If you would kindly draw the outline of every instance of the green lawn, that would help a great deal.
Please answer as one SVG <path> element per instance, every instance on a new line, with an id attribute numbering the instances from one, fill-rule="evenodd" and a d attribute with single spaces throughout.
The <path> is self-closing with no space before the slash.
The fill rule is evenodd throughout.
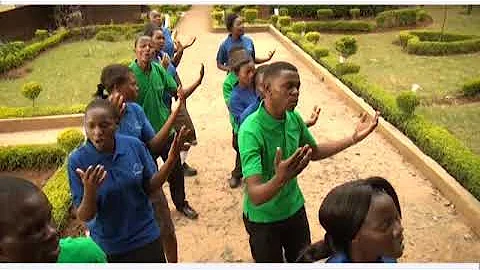
<path id="1" fill-rule="evenodd" d="M 97 41 L 93 39 L 89 40 L 62 44 L 40 55 L 29 64 L 33 69 L 31 73 L 19 79 L 11 80 L 0 80 L 0 106 L 8 106 L 12 107 L 23 106 L 31 106 L 31 101 L 25 98 L 21 94 L 21 88 L 24 83 L 30 81 L 36 81 L 40 83 L 44 89 L 37 100 L 36 105 L 40 106 L 45 105 L 71 105 L 81 103 L 87 103 L 96 89 L 96 86 L 99 82 L 101 70 L 106 65 L 125 59 L 134 59 L 133 41 L 107 42 Z"/>
<path id="2" fill-rule="evenodd" d="M 471 149 L 480 156 L 480 104 L 472 104 L 457 106 L 436 106 L 422 107 L 418 109 L 419 112 L 427 117 L 432 121 L 448 129 L 453 134 L 460 139 Z"/>

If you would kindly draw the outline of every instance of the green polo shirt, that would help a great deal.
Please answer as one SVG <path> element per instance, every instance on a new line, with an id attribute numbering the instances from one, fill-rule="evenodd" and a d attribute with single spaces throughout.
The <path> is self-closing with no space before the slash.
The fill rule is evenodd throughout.
<path id="1" fill-rule="evenodd" d="M 275 168 L 274 161 L 277 147 L 282 148 L 283 159 L 289 157 L 300 147 L 307 144 L 313 147 L 316 146 L 316 142 L 301 117 L 297 112 L 286 112 L 286 117 L 282 120 L 278 120 L 274 118 L 266 111 L 262 102 L 257 110 L 245 119 L 239 130 L 239 147 L 241 159 L 243 175 L 245 179 L 255 175 L 261 175 L 264 183 L 271 180 L 275 174 Z M 268 223 L 285 220 L 297 212 L 304 204 L 304 198 L 297 182 L 296 177 L 286 183 L 274 197 L 268 201 L 258 206 L 254 205 L 249 196 L 246 187 L 244 193 L 243 211 L 250 221 L 261 223 Z"/>
<path id="2" fill-rule="evenodd" d="M 69 237 L 60 239 L 59 246 L 60 244 L 60 253 L 57 260 L 57 263 L 107 263 L 107 259 L 105 254 L 99 246 L 89 237 Z"/>
<path id="3" fill-rule="evenodd" d="M 235 74 L 234 72 L 229 72 L 223 83 L 223 94 L 227 109 L 230 103 L 230 98 L 234 87 L 238 82 L 238 78 Z M 229 115 L 230 122 L 232 126 L 233 131 L 236 135 L 238 132 L 238 127 L 235 123 L 233 115 L 230 112 Z"/>
<path id="4" fill-rule="evenodd" d="M 168 76 L 167 71 L 162 66 L 157 64 L 158 63 L 151 62 L 151 70 L 145 73 L 134 60 L 129 67 L 135 76 L 139 90 L 138 96 L 136 101 L 143 109 L 152 126 L 157 133 L 160 130 L 167 120 L 170 114 L 170 110 L 165 103 L 163 98 L 164 94 L 164 91 L 168 91 L 172 93 L 175 93 L 177 85 L 172 76 Z M 173 132 L 172 128 L 171 132 Z"/>

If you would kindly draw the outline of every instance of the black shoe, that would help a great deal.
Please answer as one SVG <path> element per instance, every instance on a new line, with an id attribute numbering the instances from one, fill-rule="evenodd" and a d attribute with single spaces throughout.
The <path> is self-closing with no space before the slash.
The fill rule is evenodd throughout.
<path id="1" fill-rule="evenodd" d="M 180 209 L 178 210 L 188 218 L 191 219 L 196 219 L 198 218 L 198 214 L 194 209 L 190 207 L 188 203 L 185 203 L 185 204 L 182 209 Z"/>
<path id="2" fill-rule="evenodd" d="M 235 188 L 239 187 L 241 183 L 241 179 L 236 177 L 234 177 L 232 176 L 228 181 L 230 188 Z"/>
<path id="3" fill-rule="evenodd" d="M 186 163 L 183 164 L 184 176 L 193 176 L 197 175 L 197 170 L 191 167 Z"/>

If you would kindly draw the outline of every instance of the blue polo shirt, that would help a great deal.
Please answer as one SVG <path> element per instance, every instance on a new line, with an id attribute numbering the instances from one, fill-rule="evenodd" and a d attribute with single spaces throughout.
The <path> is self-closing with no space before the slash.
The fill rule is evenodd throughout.
<path id="1" fill-rule="evenodd" d="M 228 54 L 230 50 L 234 47 L 240 46 L 246 49 L 248 53 L 252 58 L 253 59 L 255 59 L 255 50 L 253 40 L 249 37 L 245 35 L 241 35 L 239 39 L 234 41 L 231 34 L 229 34 L 227 38 L 222 42 L 218 50 L 216 59 L 217 63 L 219 63 L 223 65 L 228 65 Z"/>
<path id="2" fill-rule="evenodd" d="M 234 88 L 231 95 L 229 109 L 234 118 L 235 123 L 238 127 L 248 115 L 254 112 L 260 102 L 259 97 L 254 89 L 250 89 L 244 88 L 237 84 Z M 248 107 L 252 106 L 252 108 Z"/>
<path id="3" fill-rule="evenodd" d="M 176 74 L 177 76 L 177 70 L 175 66 L 173 65 L 171 61 L 170 62 L 167 68 L 167 73 L 173 77 L 178 85 L 181 83 L 177 80 Z M 172 96 L 169 92 L 165 91 L 164 94 L 163 99 L 167 107 L 171 109 L 172 100 Z M 161 65 L 161 61 L 163 54 L 167 54 L 165 53 L 167 52 L 161 51 L 157 53 L 157 55 L 152 60 L 160 65 Z"/>
<path id="4" fill-rule="evenodd" d="M 165 39 L 165 46 L 164 51 L 169 55 L 171 59 L 173 59 L 174 53 L 174 45 L 173 40 L 171 35 L 171 31 L 167 28 L 166 27 L 162 27 L 162 31 Z"/>
<path id="5" fill-rule="evenodd" d="M 337 253 L 327 259 L 326 263 L 352 263 L 351 259 L 344 253 L 342 252 L 338 252 L 340 253 Z M 396 259 L 388 257 L 381 257 L 375 262 L 380 263 L 395 263 L 397 262 Z"/>
<path id="6" fill-rule="evenodd" d="M 139 139 L 115 133 L 115 151 L 112 155 L 98 152 L 92 143 L 88 141 L 69 156 L 68 165 L 69 182 L 74 204 L 77 208 L 80 204 L 84 193 L 83 182 L 75 171 L 78 167 L 84 171 L 91 165 L 101 164 L 107 172 L 107 176 L 97 191 L 97 212 L 95 217 L 87 223 L 91 238 L 104 250 L 107 255 L 119 254 L 131 251 L 154 241 L 160 236 L 160 230 L 154 218 L 154 211 L 145 189 L 153 175 L 157 172 L 157 168 L 145 145 Z"/>
<path id="7" fill-rule="evenodd" d="M 145 114 L 141 106 L 133 102 L 127 102 L 125 112 L 120 122 L 117 130 L 120 134 L 134 137 L 145 143 L 145 144 L 149 141 L 155 136 L 155 132 L 151 124 Z"/>

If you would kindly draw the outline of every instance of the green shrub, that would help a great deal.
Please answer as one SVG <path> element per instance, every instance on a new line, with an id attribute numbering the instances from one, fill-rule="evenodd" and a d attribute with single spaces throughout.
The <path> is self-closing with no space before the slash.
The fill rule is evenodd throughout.
<path id="1" fill-rule="evenodd" d="M 421 23 L 428 22 L 432 22 L 433 20 L 431 16 L 424 10 L 419 10 L 416 15 L 416 18 L 417 22 L 423 22 Z"/>
<path id="2" fill-rule="evenodd" d="M 336 72 L 336 73 L 338 76 L 342 76 L 346 74 L 357 73 L 359 72 L 360 68 L 360 66 L 356 64 L 348 62 L 346 63 L 338 63 L 335 68 Z"/>
<path id="3" fill-rule="evenodd" d="M 17 53 L 25 47 L 25 43 L 22 41 L 15 41 L 10 43 L 2 44 L 0 46 L 0 58 L 5 58 L 7 55 L 12 54 L 14 54 L 13 55 Z"/>
<path id="4" fill-rule="evenodd" d="M 333 17 L 334 15 L 333 10 L 331 9 L 318 9 L 316 13 L 317 14 L 317 18 L 321 20 L 329 19 Z"/>
<path id="5" fill-rule="evenodd" d="M 214 11 L 212 14 L 212 18 L 219 24 L 217 25 L 221 25 L 224 19 L 223 16 L 224 15 L 223 11 Z"/>
<path id="6" fill-rule="evenodd" d="M 315 44 L 318 43 L 318 42 L 320 38 L 320 33 L 316 31 L 312 31 L 305 34 L 305 39 Z"/>
<path id="7" fill-rule="evenodd" d="M 420 55 L 445 55 L 467 53 L 480 51 L 480 37 L 476 36 L 445 33 L 442 36 L 441 32 L 429 31 L 402 31 L 399 35 L 400 44 L 405 48 L 408 53 Z"/>
<path id="8" fill-rule="evenodd" d="M 246 22 L 250 23 L 251 25 L 258 17 L 258 10 L 256 9 L 245 9 L 244 14 L 245 14 L 245 18 Z"/>
<path id="9" fill-rule="evenodd" d="M 292 28 L 289 26 L 285 26 L 287 27 L 280 27 L 280 32 L 285 35 L 285 34 L 289 32 L 293 32 Z"/>
<path id="10" fill-rule="evenodd" d="M 360 9 L 358 8 L 352 8 L 354 9 L 350 9 L 349 12 L 350 16 L 354 19 L 358 19 L 360 16 Z"/>
<path id="11" fill-rule="evenodd" d="M 123 59 L 118 62 L 120 64 L 128 67 L 132 62 L 132 59 L 126 58 L 127 59 Z"/>
<path id="12" fill-rule="evenodd" d="M 426 20 L 429 15 L 425 11 L 421 9 L 413 8 L 408 8 L 406 9 L 401 9 L 385 11 L 378 14 L 376 18 L 377 26 L 383 28 L 400 27 L 409 26 L 413 26 L 417 24 L 417 14 L 420 13 L 420 15 L 418 15 L 418 19 Z"/>
<path id="13" fill-rule="evenodd" d="M 49 35 L 47 30 L 41 29 L 37 29 L 35 32 L 35 39 L 39 41 L 41 41 L 47 38 L 48 38 Z"/>
<path id="14" fill-rule="evenodd" d="M 328 56 L 329 54 L 329 52 L 328 48 L 323 47 L 315 46 L 314 50 L 313 48 L 313 53 L 314 59 L 317 59 Z"/>
<path id="15" fill-rule="evenodd" d="M 288 16 L 289 14 L 288 9 L 284 7 L 280 8 L 279 9 L 279 15 L 282 16 Z"/>
<path id="16" fill-rule="evenodd" d="M 291 24 L 291 18 L 288 16 L 281 16 L 278 18 L 278 22 L 281 27 L 283 27 L 290 26 Z"/>
<path id="17" fill-rule="evenodd" d="M 465 96 L 472 97 L 480 94 L 480 79 L 476 79 L 468 82 L 465 84 L 464 84 L 462 89 Z"/>
<path id="18" fill-rule="evenodd" d="M 321 32 L 322 31 L 347 32 L 370 32 L 375 29 L 375 24 L 371 22 L 365 21 L 349 21 L 340 20 L 336 21 L 312 21 L 306 22 L 306 32 L 315 31 Z"/>
<path id="19" fill-rule="evenodd" d="M 61 132 L 57 137 L 57 144 L 68 154 L 80 145 L 85 141 L 85 137 L 83 133 L 78 129 L 74 129 L 70 128 L 71 129 L 66 129 Z"/>
<path id="20" fill-rule="evenodd" d="M 335 42 L 335 48 L 343 57 L 347 58 L 356 53 L 358 49 L 357 43 L 355 38 L 350 36 L 345 36 Z"/>
<path id="21" fill-rule="evenodd" d="M 63 165 L 55 172 L 53 176 L 49 178 L 46 184 L 43 188 L 43 192 L 44 192 L 49 201 L 52 206 L 52 216 L 53 220 L 56 225 L 58 230 L 62 230 L 67 224 L 69 216 L 69 211 L 72 201 L 69 184 L 67 169 L 67 162 L 65 161 Z"/>
<path id="22" fill-rule="evenodd" d="M 296 22 L 292 23 L 292 28 L 293 32 L 300 34 L 305 32 L 306 26 L 305 22 L 303 21 L 299 22 Z"/>
<path id="23" fill-rule="evenodd" d="M 398 95 L 396 99 L 398 107 L 406 114 L 409 115 L 413 115 L 414 112 L 416 108 L 419 104 L 419 100 L 417 96 L 414 92 L 410 91 L 404 91 Z"/>
<path id="24" fill-rule="evenodd" d="M 255 19 L 254 22 L 254 24 L 269 24 L 270 22 L 270 20 L 262 19 Z"/>
<path id="25" fill-rule="evenodd" d="M 83 113 L 85 109 L 86 105 L 82 104 L 67 106 L 43 106 L 34 108 L 32 107 L 0 107 L 0 119 L 9 118 L 14 118 L 31 117 L 38 116 L 57 115 L 72 114 Z"/>
<path id="26" fill-rule="evenodd" d="M 114 42 L 118 39 L 117 38 L 118 33 L 115 32 L 110 30 L 101 30 L 100 32 L 99 30 L 95 36 L 95 39 L 101 41 Z"/>
<path id="27" fill-rule="evenodd" d="M 22 88 L 22 95 L 27 98 L 31 100 L 32 100 L 32 107 L 36 106 L 35 105 L 35 101 L 38 97 L 39 95 L 42 91 L 43 90 L 40 84 L 36 82 L 27 82 L 29 83 L 25 83 Z"/>
<path id="28" fill-rule="evenodd" d="M 278 21 L 279 16 L 277 15 L 272 15 L 270 18 L 271 23 L 274 25 L 276 25 Z"/>
<path id="29" fill-rule="evenodd" d="M 0 171 L 12 171 L 24 169 L 31 170 L 43 170 L 58 167 L 63 161 L 65 157 L 65 154 L 61 148 L 54 144 L 48 144 L 46 145 L 29 145 L 7 146 L 0 146 Z"/>
<path id="30" fill-rule="evenodd" d="M 171 29 L 175 28 L 178 22 L 179 18 L 179 16 L 178 16 L 174 14 L 175 15 L 170 16 L 169 30 L 170 29 Z"/>

